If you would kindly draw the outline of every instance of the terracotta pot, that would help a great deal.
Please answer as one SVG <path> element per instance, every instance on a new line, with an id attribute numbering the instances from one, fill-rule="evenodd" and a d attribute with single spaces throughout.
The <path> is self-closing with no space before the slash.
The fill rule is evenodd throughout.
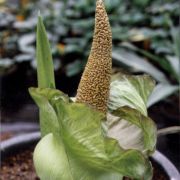
<path id="1" fill-rule="evenodd" d="M 9 154 L 12 154 L 12 152 L 16 152 L 18 150 L 26 148 L 32 145 L 34 145 L 39 141 L 40 137 L 40 133 L 39 132 L 35 132 L 33 133 L 29 133 L 25 135 L 21 135 L 2 142 L 1 145 L 1 154 L 2 159 L 3 159 L 7 158 Z M 155 151 L 151 158 L 153 162 L 154 162 L 158 165 L 156 166 L 159 167 L 164 170 L 165 174 L 169 177 L 170 180 L 180 180 L 180 175 L 178 171 L 174 165 L 161 153 L 159 151 Z"/>

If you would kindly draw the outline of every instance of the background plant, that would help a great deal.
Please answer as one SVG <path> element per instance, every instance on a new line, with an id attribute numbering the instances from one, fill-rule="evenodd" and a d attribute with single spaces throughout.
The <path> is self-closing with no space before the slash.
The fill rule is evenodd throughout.
<path id="1" fill-rule="evenodd" d="M 54 63 L 57 69 L 65 69 L 65 71 L 68 76 L 72 76 L 82 71 L 89 52 L 92 33 L 94 23 L 92 18 L 94 13 L 95 1 L 87 0 L 81 0 L 75 1 L 71 0 L 57 1 L 36 1 L 34 0 L 24 4 L 23 0 L 20 4 L 20 10 L 19 10 L 7 1 L 5 5 L 9 8 L 9 12 L 5 10 L 1 14 L 2 20 L 5 15 L 9 23 L 0 25 L 6 28 L 1 33 L 3 48 L 4 53 L 1 53 L 2 58 L 1 66 L 7 67 L 7 63 L 10 67 L 9 58 L 13 59 L 12 63 L 24 61 L 29 61 L 34 60 L 35 48 L 35 37 L 34 30 L 36 22 L 34 16 L 39 9 L 44 18 L 45 24 L 47 28 L 53 50 Z M 136 65 L 131 64 L 131 72 L 135 70 L 137 71 L 149 73 L 159 82 L 171 81 L 169 84 L 177 84 L 179 81 L 177 72 L 179 72 L 175 64 L 179 63 L 179 59 L 175 58 L 178 52 L 179 42 L 177 34 L 178 34 L 179 4 L 177 0 L 169 1 L 163 1 L 157 0 L 151 1 L 145 0 L 147 1 L 132 0 L 134 1 L 105 0 L 105 2 L 109 16 L 112 28 L 113 36 L 114 63 L 121 62 L 120 66 L 122 66 L 122 59 L 127 59 L 129 54 L 134 59 L 140 58 L 142 61 Z M 129 42 L 135 48 L 126 47 L 122 46 L 122 42 Z M 34 68 L 35 66 L 35 61 L 30 62 Z M 143 61 L 144 68 L 139 65 Z M 174 92 L 176 88 L 173 87 L 171 92 Z M 13 49 L 14 54 L 10 53 Z M 11 35 L 13 29 L 13 36 L 9 36 Z M 147 63 L 150 63 L 150 69 Z M 12 16 L 13 12 L 16 16 Z M 150 70 L 146 72 L 148 68 Z"/>

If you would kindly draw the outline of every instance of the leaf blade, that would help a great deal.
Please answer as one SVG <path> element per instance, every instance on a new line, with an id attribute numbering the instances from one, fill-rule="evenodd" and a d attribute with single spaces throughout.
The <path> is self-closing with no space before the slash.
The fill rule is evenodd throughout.
<path id="1" fill-rule="evenodd" d="M 119 73 L 116 78 L 111 84 L 110 89 L 110 94 L 109 98 L 108 107 L 110 110 L 114 110 L 120 107 L 124 106 L 128 106 L 135 109 L 139 110 L 140 112 L 146 116 L 147 116 L 147 109 L 146 107 L 148 98 L 153 89 L 155 85 L 155 81 L 149 76 L 146 75 L 132 76 L 121 74 Z"/>
<path id="2" fill-rule="evenodd" d="M 45 88 L 55 88 L 55 84 L 54 71 L 52 56 L 50 47 L 49 42 L 47 37 L 46 32 L 41 16 L 39 14 L 38 18 L 37 31 L 36 52 L 37 66 L 38 86 L 38 87 Z"/>
<path id="3" fill-rule="evenodd" d="M 49 88 L 29 88 L 29 92 L 31 96 L 39 108 L 40 110 L 40 127 L 42 136 L 44 136 L 50 133 L 57 133 L 59 129 L 59 127 L 56 113 L 53 106 L 54 102 L 59 101 L 66 101 L 70 100 L 66 97 L 68 96 L 63 95 L 63 93 L 57 90 L 53 90 Z"/>
<path id="4" fill-rule="evenodd" d="M 139 147 L 137 145 L 135 149 L 138 149 L 142 151 L 144 153 L 148 155 L 154 152 L 156 143 L 157 131 L 155 124 L 149 117 L 145 116 L 140 112 L 135 109 L 125 106 L 124 106 L 112 112 L 112 113 L 116 119 L 116 124 L 112 125 L 110 121 L 109 122 L 109 128 L 108 130 L 109 136 L 118 139 L 118 140 L 121 146 L 121 140 L 125 139 L 124 143 L 127 143 L 122 146 L 123 147 L 130 148 L 134 149 L 133 146 L 137 144 L 133 144 L 130 142 L 141 143 Z M 130 131 L 130 126 L 132 126 L 132 125 L 137 127 L 133 129 L 135 130 Z M 127 124 L 127 126 L 124 125 L 124 123 L 122 127 L 122 122 L 123 124 L 125 120 Z M 131 137 L 128 142 L 127 136 Z M 121 128 L 117 130 L 118 125 Z M 140 141 L 136 141 L 137 138 L 138 140 L 138 136 Z M 121 132 L 125 132 L 124 134 Z M 127 131 L 124 130 L 127 129 Z M 138 131 L 141 130 L 140 132 Z"/>
<path id="5" fill-rule="evenodd" d="M 123 50 L 124 49 L 119 49 L 118 51 L 114 51 L 112 54 L 113 59 L 114 63 L 118 64 L 120 63 L 124 64 L 129 67 L 133 69 L 134 71 L 139 72 L 144 72 L 149 74 L 157 80 L 157 81 L 162 82 L 168 82 L 168 81 L 164 74 L 158 69 L 150 63 L 144 59 L 145 58 L 139 56 L 132 52 Z"/>
<path id="6" fill-rule="evenodd" d="M 167 97 L 179 90 L 180 88 L 179 86 L 177 86 L 169 84 L 168 84 L 161 83 L 157 85 L 154 89 L 148 100 L 147 106 L 148 108 L 153 105 Z"/>
<path id="7" fill-rule="evenodd" d="M 106 137 L 103 132 L 102 127 L 102 120 L 104 120 L 105 116 L 104 114 L 94 110 L 84 104 L 76 103 L 72 103 L 68 101 L 67 96 L 64 96 L 64 94 L 56 90 L 48 88 L 45 89 L 41 88 L 36 89 L 41 96 L 40 98 L 48 99 L 48 101 L 53 108 L 59 123 L 58 130 L 51 129 L 53 136 L 56 138 L 56 142 L 61 141 L 58 146 L 60 146 L 58 149 L 62 150 L 62 145 L 68 158 L 54 158 L 60 154 L 60 153 L 51 156 L 50 153 L 47 158 L 53 158 L 54 160 L 50 159 L 49 162 L 53 162 L 52 166 L 63 166 L 63 162 L 62 159 L 66 159 L 66 164 L 70 169 L 67 168 L 67 174 L 72 174 L 72 179 L 77 180 L 81 179 L 84 180 L 118 180 L 122 179 L 122 174 L 125 176 L 139 178 L 144 178 L 149 179 L 151 177 L 151 173 L 152 169 L 150 164 L 146 158 L 140 151 L 133 149 L 129 150 L 125 150 L 121 148 L 118 144 L 117 140 L 110 138 Z M 38 166 L 42 166 L 37 168 L 37 173 L 43 177 L 49 177 L 49 174 L 52 174 L 52 178 L 60 176 L 61 173 L 66 173 L 58 171 L 54 172 L 53 168 L 49 168 L 49 165 L 46 160 L 46 153 L 41 156 L 40 161 L 38 155 L 40 152 L 37 153 L 34 160 L 37 161 Z M 45 148 L 50 148 L 49 152 L 53 152 L 52 149 L 53 143 L 49 146 L 45 143 L 43 146 L 40 140 L 41 147 L 39 151 L 45 152 L 44 151 Z M 44 103 L 39 104 L 41 110 L 45 104 Z M 42 140 L 48 136 L 49 135 L 45 135 Z M 49 111 L 49 107 L 44 110 Z M 128 165 L 127 170 L 125 167 Z M 130 161 L 132 163 L 127 163 Z"/>

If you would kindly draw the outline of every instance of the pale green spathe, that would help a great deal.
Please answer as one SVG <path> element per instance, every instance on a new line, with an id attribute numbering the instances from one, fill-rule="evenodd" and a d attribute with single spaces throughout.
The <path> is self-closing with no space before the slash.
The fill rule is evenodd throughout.
<path id="1" fill-rule="evenodd" d="M 94 110 L 84 104 L 70 102 L 67 97 L 62 93 L 60 91 L 51 89 L 31 88 L 30 92 L 40 109 L 42 111 L 46 105 L 41 103 L 40 104 L 41 98 L 47 99 L 52 108 L 45 113 L 55 113 L 56 119 L 58 122 L 57 128 L 52 128 L 53 124 L 49 123 L 49 126 L 44 126 L 44 128 L 51 129 L 53 133 L 44 136 L 37 146 L 34 155 L 34 161 L 37 173 L 42 180 L 46 180 L 45 177 L 49 177 L 53 180 L 57 177 L 62 180 L 66 180 L 66 177 L 72 177 L 73 180 L 95 180 L 93 179 L 102 180 L 120 180 L 122 176 L 126 176 L 141 179 L 141 178 L 150 179 L 152 175 L 151 165 L 141 151 L 133 149 L 124 150 L 122 147 L 120 147 L 117 140 L 107 137 L 107 135 L 103 133 L 102 127 L 102 123 L 106 118 L 103 113 Z M 64 168 L 60 166 L 66 166 L 66 171 L 60 171 Z M 150 146 L 146 146 L 150 151 L 152 150 Z M 149 129 L 154 128 L 154 126 L 150 126 Z M 131 135 L 129 132 L 126 136 Z M 50 167 L 55 166 L 54 169 Z M 61 167 L 59 169 L 55 167 Z M 63 175 L 64 172 L 67 175 Z M 46 162 L 53 162 L 49 163 Z"/>

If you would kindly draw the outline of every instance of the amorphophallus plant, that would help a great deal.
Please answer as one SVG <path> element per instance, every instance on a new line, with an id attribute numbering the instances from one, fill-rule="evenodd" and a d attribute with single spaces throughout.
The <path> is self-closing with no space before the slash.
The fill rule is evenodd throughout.
<path id="1" fill-rule="evenodd" d="M 53 63 L 50 48 L 43 23 L 41 17 L 39 16 L 37 28 L 37 56 L 38 88 L 30 88 L 29 91 L 32 97 L 40 109 L 40 124 L 42 137 L 35 149 L 33 158 L 36 171 L 41 180 L 121 180 L 124 176 L 136 179 L 143 179 L 147 180 L 152 178 L 152 167 L 148 157 L 154 151 L 156 143 L 156 127 L 153 122 L 147 115 L 146 105 L 148 97 L 154 86 L 154 81 L 148 76 L 129 76 L 120 74 L 119 78 L 111 82 L 111 68 L 112 64 L 111 59 L 112 39 L 110 26 L 103 2 L 102 0 L 97 0 L 96 9 L 95 28 L 92 46 L 88 61 L 81 79 L 78 89 L 77 94 L 75 98 L 71 98 L 55 88 L 55 83 L 53 69 Z"/>

